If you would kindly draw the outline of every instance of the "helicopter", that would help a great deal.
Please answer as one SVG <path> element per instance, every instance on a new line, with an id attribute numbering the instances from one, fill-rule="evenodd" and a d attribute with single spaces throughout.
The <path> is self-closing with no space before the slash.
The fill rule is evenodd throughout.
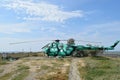
<path id="1" fill-rule="evenodd" d="M 100 46 L 86 45 L 87 46 L 81 45 L 77 45 L 75 44 L 75 40 L 72 38 L 71 38 L 67 40 L 62 40 L 56 39 L 58 40 L 52 40 L 52 42 L 47 44 L 46 45 L 42 47 L 43 53 L 49 57 L 51 56 L 54 57 L 59 57 L 57 56 L 62 57 L 70 56 L 77 57 L 82 57 L 90 55 L 89 54 L 89 52 L 91 56 L 96 56 L 97 53 L 102 53 L 106 50 L 114 50 L 115 46 L 120 42 L 119 40 L 117 41 L 112 45 L 108 47 L 102 47 L 104 46 L 98 47 Z M 19 44 L 24 43 L 35 42 L 37 41 L 23 41 L 25 42 L 11 43 L 9 44 Z M 62 43 L 59 41 L 67 41 L 66 45 L 65 43 Z M 89 42 L 91 41 L 87 41 L 85 42 Z M 101 42 L 97 42 L 95 43 L 99 43 Z"/>
<path id="2" fill-rule="evenodd" d="M 120 41 L 116 41 L 114 44 L 109 47 L 105 47 L 101 46 L 102 47 L 97 46 L 87 45 L 88 46 L 80 45 L 75 45 L 75 41 L 72 37 L 71 39 L 67 40 L 67 44 L 61 43 L 59 42 L 62 41 L 58 39 L 54 41 L 53 42 L 48 44 L 43 47 L 42 48 L 44 53 L 48 56 L 54 56 L 54 57 L 58 56 L 62 57 L 69 56 L 79 57 L 88 56 L 88 53 L 84 51 L 91 51 L 92 55 L 91 53 L 92 56 L 96 56 L 97 53 L 102 52 L 102 53 L 106 50 L 114 50 L 114 48 Z"/>

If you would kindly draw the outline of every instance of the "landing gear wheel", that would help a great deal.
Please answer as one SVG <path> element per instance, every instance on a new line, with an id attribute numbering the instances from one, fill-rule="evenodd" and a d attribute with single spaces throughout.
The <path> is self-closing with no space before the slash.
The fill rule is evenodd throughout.
<path id="1" fill-rule="evenodd" d="M 78 51 L 78 52 L 77 56 L 82 57 L 84 57 L 85 56 L 84 51 Z"/>
<path id="2" fill-rule="evenodd" d="M 77 51 L 73 51 L 72 53 L 72 57 L 76 57 L 77 53 Z"/>

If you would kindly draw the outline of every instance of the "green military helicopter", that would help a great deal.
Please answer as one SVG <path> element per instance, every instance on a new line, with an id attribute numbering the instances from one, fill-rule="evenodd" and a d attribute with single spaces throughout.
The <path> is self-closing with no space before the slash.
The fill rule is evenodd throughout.
<path id="1" fill-rule="evenodd" d="M 92 56 L 96 56 L 97 53 L 102 53 L 106 50 L 114 50 L 114 48 L 120 41 L 116 41 L 113 45 L 109 47 L 105 47 L 101 46 L 102 47 L 97 46 L 87 45 L 86 46 L 82 45 L 75 45 L 75 41 L 72 37 L 71 39 L 67 40 L 57 40 L 59 39 L 55 40 L 51 40 L 54 42 L 49 43 L 43 47 L 42 46 L 43 53 L 47 55 L 47 56 L 51 56 L 55 57 L 59 56 L 60 57 L 70 56 L 79 57 L 91 55 Z M 24 43 L 37 42 L 42 40 L 37 40 L 39 41 L 28 41 L 13 43 L 9 43 L 12 44 L 19 44 Z M 60 41 L 67 41 L 66 45 L 65 43 L 60 43 Z M 91 42 L 93 43 L 99 43 L 101 42 Z M 86 42 L 90 42 L 91 43 L 90 41 L 84 41 Z M 77 41 L 82 41 L 80 40 L 75 40 Z"/>
<path id="2" fill-rule="evenodd" d="M 90 52 L 91 57 L 92 56 L 96 56 L 97 53 L 104 52 L 106 50 L 113 50 L 114 48 L 120 41 L 116 41 L 112 46 L 108 47 L 102 47 L 104 46 L 101 47 L 89 45 L 85 46 L 81 45 L 75 45 L 75 40 L 71 38 L 71 39 L 68 40 L 67 43 L 68 44 L 60 43 L 60 40 L 55 40 L 51 43 L 49 43 L 43 47 L 42 48 L 44 53 L 48 56 L 54 56 L 54 57 L 58 56 L 62 57 L 69 56 L 76 56 L 74 57 L 78 56 L 76 57 L 88 56 Z M 67 40 L 63 40 L 61 41 L 65 41 Z"/>

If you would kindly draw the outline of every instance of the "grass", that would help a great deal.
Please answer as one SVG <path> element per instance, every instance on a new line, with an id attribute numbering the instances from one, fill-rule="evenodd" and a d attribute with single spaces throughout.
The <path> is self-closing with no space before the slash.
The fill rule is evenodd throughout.
<path id="1" fill-rule="evenodd" d="M 29 66 L 21 65 L 19 65 L 18 68 L 18 70 L 22 71 L 20 70 L 25 70 L 29 69 Z"/>
<path id="2" fill-rule="evenodd" d="M 44 75 L 39 75 L 41 76 L 37 75 L 36 78 L 36 79 L 41 80 L 68 80 L 69 64 L 68 66 L 64 66 L 64 64 L 67 64 L 65 63 L 70 64 L 71 59 L 50 59 L 49 61 L 51 62 L 49 64 L 51 65 L 45 64 L 43 64 L 40 69 L 41 70 L 36 70 L 40 72 L 40 71 L 45 70 L 48 72 L 44 73 Z M 66 71 L 63 71 L 63 67 L 65 70 Z M 47 62 L 45 61 L 47 60 L 43 61 L 43 62 Z"/>
<path id="3" fill-rule="evenodd" d="M 0 73 L 2 73 L 4 70 L 5 69 L 0 69 Z"/>
<path id="4" fill-rule="evenodd" d="M 42 65 L 41 68 L 41 70 L 45 70 L 51 68 L 51 66 L 46 65 Z"/>
<path id="5" fill-rule="evenodd" d="M 0 64 L 1 65 L 9 64 L 6 62 L 8 61 L 2 61 L 1 59 Z"/>
<path id="6" fill-rule="evenodd" d="M 50 58 L 46 59 L 37 59 L 37 60 L 33 58 L 34 59 L 20 59 L 24 61 L 17 63 L 15 62 L 16 63 L 15 66 L 16 66 L 14 70 L 12 70 L 12 72 L 4 74 L 4 75 L 0 77 L 0 80 L 9 80 L 7 79 L 16 80 L 23 80 L 28 76 L 30 72 L 34 72 L 34 71 L 36 72 L 34 77 L 39 80 L 66 80 L 68 79 L 69 65 L 71 61 L 72 60 L 68 58 L 58 59 L 54 58 L 48 59 Z M 2 71 L 4 70 L 0 69 L 0 73 L 4 72 Z M 8 62 L 3 63 L 3 61 L 1 65 L 5 64 Z M 8 64 L 14 63 L 14 62 L 12 62 Z"/>
<path id="7" fill-rule="evenodd" d="M 29 69 L 28 71 L 29 67 L 24 65 L 19 65 L 18 68 L 18 70 L 13 71 L 4 75 L 0 77 L 0 80 L 7 80 L 11 78 L 11 76 L 19 72 L 20 72 L 20 74 L 15 76 L 12 80 L 22 80 L 28 75 L 29 71 Z"/>
<path id="8" fill-rule="evenodd" d="M 61 70 L 57 69 L 53 69 L 52 67 L 52 70 L 48 71 L 48 73 L 43 76 L 38 76 L 37 79 L 42 80 L 68 80 L 68 73 L 66 72 L 67 73 L 62 73 Z"/>
<path id="9" fill-rule="evenodd" d="M 68 78 L 66 77 L 68 77 L 65 73 L 63 74 L 60 72 L 55 73 L 57 74 L 50 76 L 52 75 L 46 75 L 46 77 L 42 77 L 38 79 L 40 80 L 68 80 Z"/>
<path id="10" fill-rule="evenodd" d="M 29 72 L 29 66 L 21 65 L 19 65 L 18 68 L 17 72 L 19 72 L 21 73 L 17 75 L 11 80 L 24 80 L 25 77 L 28 76 Z"/>
<path id="11" fill-rule="evenodd" d="M 5 74 L 5 75 L 0 77 L 0 80 L 7 80 L 16 72 L 12 72 Z"/>
<path id="12" fill-rule="evenodd" d="M 25 77 L 28 76 L 29 72 L 28 70 L 25 70 L 23 71 L 12 79 L 13 80 L 24 80 Z"/>
<path id="13" fill-rule="evenodd" d="M 120 61 L 120 58 L 112 58 L 98 57 L 86 57 L 88 58 L 83 58 L 84 61 L 86 65 L 85 67 L 79 67 L 79 70 L 81 75 L 80 75 L 83 79 L 84 80 L 120 80 L 120 63 L 119 65 Z"/>

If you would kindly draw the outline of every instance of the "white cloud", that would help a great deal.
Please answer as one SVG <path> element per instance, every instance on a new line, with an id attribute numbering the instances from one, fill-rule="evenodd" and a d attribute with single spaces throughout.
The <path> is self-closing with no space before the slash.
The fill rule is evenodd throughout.
<path id="1" fill-rule="evenodd" d="M 120 40 L 120 36 L 119 38 L 120 33 L 120 29 L 119 24 L 120 26 L 120 21 L 112 21 L 114 22 L 110 22 L 101 24 L 97 24 L 86 26 L 77 33 L 78 34 L 74 33 L 72 36 L 73 38 L 78 39 L 86 40 L 91 41 L 95 41 L 102 42 L 102 44 L 100 45 L 108 46 L 114 43 L 114 41 L 119 40 Z M 118 50 L 120 47 L 118 48 L 116 49 Z"/>
<path id="2" fill-rule="evenodd" d="M 65 39 L 74 38 L 76 40 L 90 41 L 99 42 L 103 42 L 101 43 L 90 43 L 90 44 L 102 46 L 109 46 L 113 44 L 116 40 L 120 40 L 120 36 L 119 38 L 120 33 L 120 29 L 119 24 L 120 26 L 120 21 L 115 21 L 106 23 L 99 24 L 95 24 L 87 26 L 85 26 L 81 28 L 79 28 L 79 31 L 76 31 L 72 30 L 68 31 L 63 34 L 60 33 L 61 36 L 63 36 L 58 39 Z M 80 45 L 85 45 L 88 43 L 83 42 L 79 42 Z M 120 48 L 119 44 L 115 49 L 115 50 L 119 50 Z"/>
<path id="3" fill-rule="evenodd" d="M 0 24 L 0 33 L 12 34 L 15 33 L 24 33 L 22 32 L 26 33 L 31 32 L 31 29 L 27 27 L 29 25 L 25 23 L 17 23 L 15 24 Z"/>
<path id="4" fill-rule="evenodd" d="M 117 32 L 120 32 L 120 26 L 119 28 L 120 22 L 118 21 L 114 21 L 112 22 L 111 22 L 100 24 L 91 25 L 91 26 L 84 28 L 88 31 L 87 32 L 91 33 L 95 33 L 95 32 L 100 34 L 101 35 L 106 33 L 110 33 L 106 35 L 111 35 Z"/>
<path id="5" fill-rule="evenodd" d="M 38 31 L 40 33 L 52 33 L 50 32 L 54 33 L 56 32 L 57 33 L 58 32 L 58 28 L 56 27 L 51 26 L 41 25 L 38 24 L 33 22 L 34 23 L 30 22 L 23 22 L 21 23 L 17 23 L 11 24 L 13 23 L 4 24 L 0 24 L 0 33 L 8 34 L 21 33 L 35 33 L 35 31 Z"/>
<path id="6" fill-rule="evenodd" d="M 3 4 L 3 6 L 9 9 L 11 9 L 18 13 L 22 13 L 28 15 L 28 16 L 23 18 L 23 19 L 28 20 L 36 20 L 49 21 L 58 22 L 62 22 L 68 19 L 76 17 L 83 17 L 84 15 L 83 16 L 83 11 L 79 10 L 75 11 L 65 11 L 63 10 L 57 5 L 46 3 L 44 2 L 36 3 L 31 0 L 26 0 L 28 1 L 22 0 L 5 0 L 5 4 Z"/>

